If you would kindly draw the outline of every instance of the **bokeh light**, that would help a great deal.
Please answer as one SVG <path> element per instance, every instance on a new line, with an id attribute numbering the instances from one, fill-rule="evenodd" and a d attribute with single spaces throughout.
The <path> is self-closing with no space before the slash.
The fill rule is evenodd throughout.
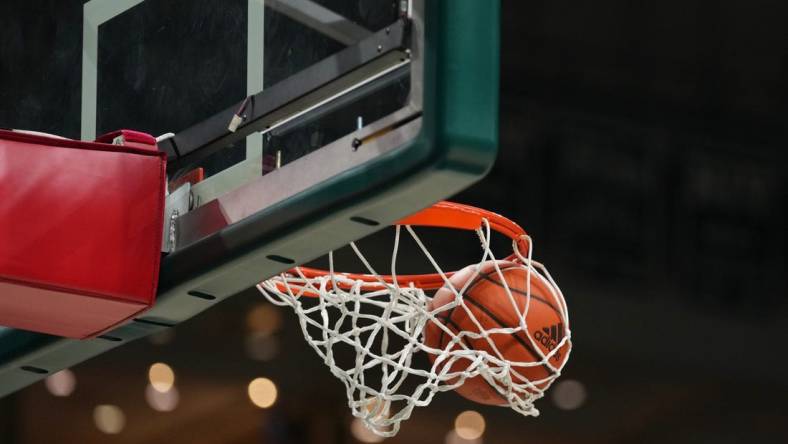
<path id="1" fill-rule="evenodd" d="M 150 366 L 148 374 L 151 386 L 156 390 L 160 392 L 167 392 L 173 387 L 175 380 L 175 374 L 171 367 L 163 363 L 156 363 Z"/>
<path id="2" fill-rule="evenodd" d="M 376 435 L 364 425 L 363 421 L 355 417 L 351 424 L 351 432 L 354 438 L 358 441 L 362 443 L 377 443 L 381 442 L 385 439 L 377 435 Z"/>
<path id="3" fill-rule="evenodd" d="M 168 412 L 172 411 L 177 407 L 179 400 L 179 393 L 176 387 L 171 387 L 169 391 L 163 392 L 159 391 L 149 384 L 146 388 L 145 395 L 146 400 L 150 407 L 155 410 L 161 412 Z"/>
<path id="4" fill-rule="evenodd" d="M 580 381 L 568 379 L 570 380 L 566 380 L 560 381 L 552 387 L 551 392 L 553 403 L 559 408 L 563 410 L 574 410 L 580 408 L 585 402 L 587 398 L 587 391 L 584 385 Z"/>
<path id="5" fill-rule="evenodd" d="M 270 379 L 264 378 L 256 378 L 248 385 L 248 395 L 252 403 L 256 406 L 262 408 L 270 408 L 276 401 L 278 393 L 276 385 Z"/>
<path id="6" fill-rule="evenodd" d="M 45 385 L 48 391 L 53 395 L 59 397 L 66 397 L 70 395 L 74 392 L 76 385 L 76 378 L 73 372 L 67 369 L 65 369 L 49 376 L 45 380 Z"/>
<path id="7" fill-rule="evenodd" d="M 93 416 L 96 427 L 102 432 L 108 434 L 119 434 L 124 429 L 126 422 L 125 414 L 123 412 L 119 407 L 112 405 L 99 405 L 94 408 Z"/>
<path id="8" fill-rule="evenodd" d="M 270 336 L 279 330 L 282 324 L 282 316 L 279 308 L 270 304 L 260 304 L 251 309 L 248 313 L 246 319 L 247 328 L 252 332 L 258 333 L 266 336 Z"/>
<path id="9" fill-rule="evenodd" d="M 455 420 L 455 431 L 458 437 L 467 440 L 475 440 L 481 437 L 485 431 L 486 425 L 484 417 L 479 413 L 475 411 L 465 411 L 458 415 Z"/>

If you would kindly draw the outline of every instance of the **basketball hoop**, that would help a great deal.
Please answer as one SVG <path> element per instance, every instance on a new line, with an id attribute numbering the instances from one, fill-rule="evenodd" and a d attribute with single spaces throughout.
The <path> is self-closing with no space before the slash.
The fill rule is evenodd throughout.
<path id="1" fill-rule="evenodd" d="M 349 245 L 367 270 L 366 274 L 343 273 L 335 270 L 333 252 L 328 254 L 329 270 L 299 267 L 260 283 L 257 288 L 275 305 L 291 307 L 297 313 L 305 338 L 335 376 L 344 383 L 352 413 L 376 434 L 386 437 L 396 435 L 402 421 L 408 419 L 415 407 L 428 405 L 436 393 L 452 390 L 467 398 L 484 404 L 508 406 L 525 416 L 537 416 L 540 412 L 533 406 L 559 375 L 571 350 L 571 337 L 566 303 L 558 287 L 544 266 L 533 260 L 531 239 L 517 224 L 498 214 L 461 204 L 441 202 L 396 223 L 389 275 L 377 273 L 355 242 Z M 482 257 L 477 263 L 455 272 L 444 272 L 412 227 L 446 228 L 475 232 L 481 242 Z M 398 275 L 396 268 L 402 230 L 411 236 L 433 268 L 430 274 Z M 512 241 L 512 252 L 503 259 L 495 259 L 489 242 L 493 231 L 504 235 Z"/>

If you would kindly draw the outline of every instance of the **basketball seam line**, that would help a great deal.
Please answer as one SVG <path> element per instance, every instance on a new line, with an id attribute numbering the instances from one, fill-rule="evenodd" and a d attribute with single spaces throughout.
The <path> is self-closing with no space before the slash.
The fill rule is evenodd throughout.
<path id="1" fill-rule="evenodd" d="M 530 297 L 547 305 L 554 311 L 561 316 L 562 313 L 557 307 L 553 306 L 551 302 L 538 296 L 534 294 L 531 294 Z M 491 278 L 490 276 L 492 272 L 488 273 L 480 273 L 479 277 L 497 285 L 503 287 L 502 283 Z M 509 288 L 512 293 L 527 297 L 529 296 L 527 292 L 510 287 Z"/>
<path id="2" fill-rule="evenodd" d="M 478 273 L 477 282 L 472 285 L 475 286 L 481 278 L 500 287 L 505 288 L 501 282 L 495 280 L 490 277 L 495 271 L 491 271 L 487 273 Z M 532 293 L 529 296 L 538 301 L 543 303 L 549 307 L 561 318 L 563 319 L 562 312 L 548 301 Z M 509 287 L 510 291 L 515 294 L 528 298 L 529 294 L 515 288 Z M 557 325 L 561 327 L 561 333 L 563 333 L 563 322 L 559 322 Z M 555 374 L 550 368 L 544 365 L 550 374 Z M 501 270 L 501 272 L 511 269 L 517 269 L 513 267 L 508 267 Z M 532 348 L 526 347 L 531 352 L 533 352 Z M 518 337 L 515 334 L 511 336 Z M 497 319 L 493 318 L 497 323 Z M 551 326 L 556 328 L 556 325 Z M 472 302 L 476 302 L 471 299 Z M 557 339 L 556 342 L 560 342 Z M 485 312 L 487 311 L 482 308 Z"/>
<path id="3" fill-rule="evenodd" d="M 549 307 L 562 319 L 563 319 L 563 315 L 562 311 L 558 308 L 552 305 L 552 303 L 532 293 L 531 292 L 530 297 L 537 301 L 541 302 Z M 558 343 L 564 336 L 565 329 L 563 325 L 563 320 L 559 321 L 559 323 L 546 328 L 549 329 L 559 327 L 556 335 L 554 335 L 552 339 Z M 489 276 L 494 272 L 492 271 L 488 273 L 479 273 L 477 279 L 483 279 L 500 287 L 505 288 L 501 282 L 493 279 Z M 515 294 L 528 298 L 529 294 L 515 288 L 509 287 L 510 291 Z M 513 269 L 512 267 L 508 267 L 501 270 L 501 271 L 505 271 L 509 269 Z M 555 359 L 558 359 L 557 354 Z M 561 339 L 557 339 L 559 336 Z"/>
<path id="4" fill-rule="evenodd" d="M 448 323 L 454 327 L 458 334 L 462 331 L 459 325 L 451 319 L 455 310 L 459 307 L 455 306 L 447 313 L 445 319 Z M 490 387 L 493 393 L 498 396 L 501 400 L 505 402 L 509 402 L 495 387 L 482 377 L 482 381 L 489 387 Z M 470 292 L 473 288 L 481 282 L 477 278 L 476 281 L 472 283 L 466 291 L 466 292 Z M 444 347 L 443 343 L 443 339 L 445 335 L 445 331 L 441 328 L 441 334 L 440 339 L 438 343 L 441 347 Z M 467 338 L 461 338 L 461 339 L 467 348 L 473 350 L 473 348 L 465 339 Z"/>
<path id="5" fill-rule="evenodd" d="M 503 287 L 501 283 L 489 277 L 493 272 L 487 273 L 477 273 L 475 280 L 464 292 L 464 297 L 480 309 L 502 328 L 507 328 L 502 322 L 484 307 L 468 295 L 483 279 L 498 286 Z M 510 335 L 525 348 L 536 359 L 539 355 L 532 346 L 526 342 L 517 334 Z M 553 309 L 560 317 L 561 313 L 547 301 L 532 295 L 536 299 L 544 303 Z M 550 375 L 556 374 L 548 365 L 541 364 Z M 448 313 L 448 319 L 451 320 L 454 312 L 458 306 L 451 309 Z M 522 292 L 515 289 L 509 289 L 523 296 L 528 297 L 527 293 Z M 441 334 L 441 344 L 444 333 L 442 329 Z M 508 267 L 500 271 L 509 270 L 512 267 Z M 458 334 L 460 330 L 458 326 Z M 527 330 L 525 333 L 528 334 Z"/>
<path id="6" fill-rule="evenodd" d="M 485 378 L 481 377 L 481 379 L 489 388 L 490 386 L 491 391 L 503 401 L 505 402 L 509 402 L 493 385 L 488 382 Z M 437 316 L 437 318 L 449 324 L 450 327 L 454 327 L 458 334 L 461 330 L 458 324 L 457 324 L 452 320 L 448 316 L 444 318 Z M 473 350 L 473 348 L 466 340 L 467 338 L 462 337 L 460 338 L 463 343 L 468 349 Z M 445 332 L 442 328 L 440 338 L 438 343 L 441 347 L 445 347 L 443 344 L 443 340 Z M 453 312 L 454 309 L 450 310 Z"/>
<path id="7" fill-rule="evenodd" d="M 504 324 L 476 301 L 468 295 L 483 279 L 498 286 L 503 287 L 501 283 L 489 277 L 493 272 L 487 273 L 477 273 L 475 280 L 463 293 L 466 298 L 486 314 L 501 327 L 505 328 Z M 527 350 L 535 358 L 541 355 L 536 353 L 532 346 L 523 340 L 519 335 L 513 334 L 510 335 Z M 456 327 L 459 335 L 460 330 L 459 326 L 451 319 L 455 310 L 460 306 L 454 306 L 446 315 L 446 320 Z M 545 304 L 556 312 L 560 317 L 561 313 L 550 302 L 541 298 L 531 295 L 535 299 Z M 493 388 L 493 392 L 497 394 L 502 400 L 507 401 L 489 382 L 482 378 L 487 385 Z M 546 364 L 541 365 L 550 376 L 557 374 Z M 513 293 L 528 297 L 527 293 L 509 287 Z M 443 345 L 443 340 L 445 332 L 442 328 L 438 344 Z"/>
<path id="8" fill-rule="evenodd" d="M 466 293 L 465 298 L 466 299 L 483 312 L 502 328 L 506 328 L 503 322 L 502 322 L 491 312 L 485 307 L 468 295 Z M 535 351 L 532 346 L 525 341 L 519 335 L 515 334 L 509 334 L 518 342 L 530 353 L 536 358 L 541 355 Z M 542 364 L 542 367 L 551 375 L 556 374 L 550 367 L 545 364 Z"/>

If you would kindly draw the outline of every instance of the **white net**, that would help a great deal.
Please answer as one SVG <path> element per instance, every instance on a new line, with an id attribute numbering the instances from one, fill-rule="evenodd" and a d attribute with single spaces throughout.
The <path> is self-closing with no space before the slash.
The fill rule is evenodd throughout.
<path id="1" fill-rule="evenodd" d="M 442 269 L 411 226 L 396 226 L 389 276 L 379 275 L 355 243 L 349 245 L 366 268 L 368 276 L 351 275 L 334 271 L 334 253 L 328 253 L 329 269 L 325 275 L 314 275 L 297 268 L 261 283 L 258 288 L 273 304 L 291 307 L 297 314 L 306 340 L 333 373 L 345 385 L 351 412 L 378 436 L 394 436 L 416 406 L 428 406 L 436 393 L 456 389 L 464 396 L 475 399 L 473 393 L 494 392 L 495 400 L 491 404 L 505 405 L 524 415 L 536 416 L 540 413 L 533 405 L 559 375 L 571 348 L 568 314 L 563 296 L 544 266 L 533 260 L 530 238 L 524 235 L 519 245 L 527 245 L 527 251 L 519 251 L 517 239 L 513 243 L 514 254 L 505 261 L 496 260 L 490 247 L 491 233 L 490 223 L 485 219 L 476 233 L 481 241 L 482 257 L 478 263 L 470 267 L 472 277 L 460 282 Z M 401 237 L 405 233 L 411 236 L 431 265 L 442 289 L 436 292 L 422 289 L 409 277 L 398 278 L 396 267 Z M 506 317 L 508 322 L 491 322 L 488 309 L 477 305 L 486 296 L 505 300 L 497 309 L 517 314 Z M 479 295 L 479 290 L 469 290 L 487 268 L 486 277 L 497 281 L 499 290 L 495 294 Z M 556 321 L 549 326 L 537 310 L 536 298 L 543 302 L 550 297 Z M 513 283 L 512 266 L 519 270 L 520 281 Z M 441 292 L 444 305 L 433 304 Z M 539 324 L 529 328 L 528 321 Z M 469 299 L 472 291 L 477 301 Z"/>

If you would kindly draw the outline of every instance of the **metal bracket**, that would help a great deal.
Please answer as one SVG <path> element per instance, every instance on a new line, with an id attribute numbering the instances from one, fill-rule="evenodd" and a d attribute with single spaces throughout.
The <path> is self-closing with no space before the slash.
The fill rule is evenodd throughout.
<path id="1" fill-rule="evenodd" d="M 159 149 L 168 154 L 168 171 L 172 172 L 194 164 L 201 159 L 254 133 L 263 132 L 290 120 L 304 111 L 323 104 L 351 89 L 369 82 L 364 81 L 378 75 L 385 75 L 408 63 L 408 37 L 409 27 L 406 20 L 400 20 L 385 29 L 373 34 L 359 43 L 321 61 L 310 67 L 255 95 L 247 97 L 241 102 L 159 143 Z M 248 102 L 243 120 L 233 132 L 228 127 L 238 112 Z"/>
<path id="2" fill-rule="evenodd" d="M 191 184 L 187 182 L 172 193 L 170 193 L 166 198 L 161 252 L 169 253 L 175 250 L 176 246 L 176 222 L 179 217 L 189 212 L 192 206 L 192 199 Z"/>

